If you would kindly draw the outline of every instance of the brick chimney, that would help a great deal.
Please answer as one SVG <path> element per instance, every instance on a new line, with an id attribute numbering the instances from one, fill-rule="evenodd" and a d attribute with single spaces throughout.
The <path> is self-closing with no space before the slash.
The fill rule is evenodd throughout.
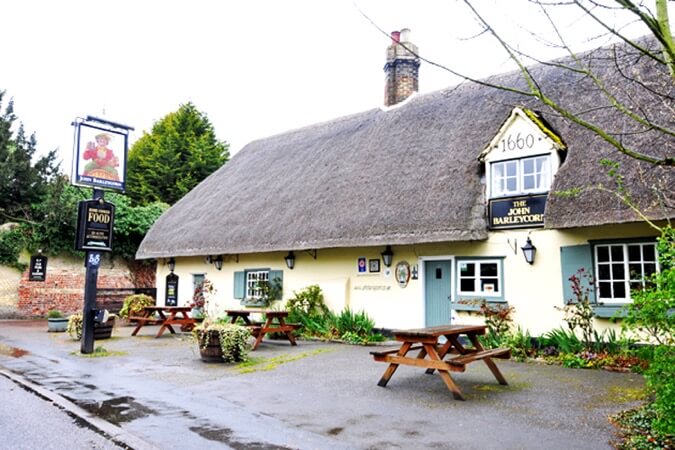
<path id="1" fill-rule="evenodd" d="M 384 69 L 386 75 L 385 82 L 385 106 L 389 106 L 394 105 L 406 99 L 414 92 L 418 92 L 418 74 L 420 63 L 420 59 L 415 55 L 419 52 L 417 46 L 411 43 L 409 39 L 410 30 L 405 28 L 400 31 L 395 31 L 391 33 L 391 43 L 387 49 L 386 62 Z"/>

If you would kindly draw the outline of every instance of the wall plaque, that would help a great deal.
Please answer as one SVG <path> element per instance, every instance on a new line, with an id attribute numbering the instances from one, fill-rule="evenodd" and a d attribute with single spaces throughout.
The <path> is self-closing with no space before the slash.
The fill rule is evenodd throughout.
<path id="1" fill-rule="evenodd" d="M 46 281 L 46 276 L 47 264 L 48 260 L 47 256 L 40 255 L 36 255 L 30 257 L 29 281 Z"/>

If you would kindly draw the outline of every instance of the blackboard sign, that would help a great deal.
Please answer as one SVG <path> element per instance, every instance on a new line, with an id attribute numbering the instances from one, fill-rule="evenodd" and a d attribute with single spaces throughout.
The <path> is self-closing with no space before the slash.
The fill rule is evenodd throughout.
<path id="1" fill-rule="evenodd" d="M 29 277 L 29 281 L 46 281 L 46 276 L 48 257 L 41 255 L 37 255 L 35 256 L 31 256 L 30 261 Z"/>
<path id="2" fill-rule="evenodd" d="M 166 276 L 165 302 L 165 306 L 178 306 L 178 285 L 179 277 L 173 273 Z"/>
<path id="3" fill-rule="evenodd" d="M 547 194 L 524 197 L 491 200 L 489 206 L 489 225 L 491 229 L 526 228 L 542 227 L 544 224 L 544 214 Z"/>
<path id="4" fill-rule="evenodd" d="M 114 217 L 115 205 L 102 200 L 96 200 L 80 201 L 78 208 L 77 236 L 76 249 L 81 251 L 86 250 L 112 251 L 112 244 Z"/>

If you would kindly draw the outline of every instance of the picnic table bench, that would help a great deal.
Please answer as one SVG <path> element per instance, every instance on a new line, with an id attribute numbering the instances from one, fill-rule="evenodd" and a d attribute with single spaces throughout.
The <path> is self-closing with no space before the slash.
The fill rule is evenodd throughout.
<path id="1" fill-rule="evenodd" d="M 285 320 L 288 316 L 288 311 L 272 311 L 249 309 L 245 310 L 225 310 L 226 314 L 231 318 L 231 323 L 235 323 L 240 318 L 244 321 L 244 325 L 249 329 L 256 340 L 251 350 L 256 350 L 262 341 L 264 336 L 268 333 L 283 333 L 293 346 L 298 345 L 292 332 L 299 328 L 299 325 L 286 323 Z M 266 320 L 264 322 L 256 321 L 251 321 L 250 316 L 252 313 L 263 314 Z"/>
<path id="2" fill-rule="evenodd" d="M 417 329 L 393 331 L 395 339 L 402 342 L 401 347 L 376 350 L 370 352 L 375 361 L 390 363 L 378 383 L 380 387 L 385 387 L 399 365 L 408 365 L 426 369 L 426 373 L 431 374 L 436 370 L 456 399 L 464 400 L 463 394 L 450 375 L 450 372 L 464 372 L 467 364 L 476 361 L 483 361 L 487 366 L 500 384 L 507 386 L 507 382 L 491 358 L 499 358 L 506 359 L 510 358 L 510 348 L 484 349 L 478 339 L 479 335 L 485 334 L 486 326 L 482 325 L 443 325 Z M 460 340 L 460 335 L 465 335 L 474 347 L 466 347 Z M 415 358 L 407 356 L 410 351 L 419 351 Z M 442 335 L 447 340 L 442 344 L 438 341 Z"/>
<path id="3" fill-rule="evenodd" d="M 189 316 L 190 307 L 175 307 L 152 306 L 148 307 L 144 307 L 140 316 L 130 316 L 129 320 L 136 320 L 138 324 L 130 336 L 135 336 L 144 325 L 161 325 L 155 337 L 158 338 L 168 329 L 172 335 L 177 333 L 171 325 L 180 325 L 182 330 L 186 331 L 190 331 L 198 321 Z"/>

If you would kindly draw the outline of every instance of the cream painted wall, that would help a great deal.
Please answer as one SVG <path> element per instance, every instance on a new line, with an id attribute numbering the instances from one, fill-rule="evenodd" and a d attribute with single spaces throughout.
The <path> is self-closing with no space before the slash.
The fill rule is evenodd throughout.
<path id="1" fill-rule="evenodd" d="M 322 287 L 328 306 L 337 313 L 348 305 L 353 311 L 365 310 L 375 321 L 377 327 L 390 328 L 411 328 L 424 326 L 425 311 L 423 262 L 428 259 L 464 257 L 503 257 L 505 300 L 515 308 L 514 321 L 534 337 L 564 324 L 561 312 L 554 308 L 563 306 L 563 283 L 561 273 L 560 246 L 583 244 L 595 239 L 618 239 L 653 236 L 655 232 L 645 225 L 633 224 L 570 230 L 566 231 L 537 229 L 491 232 L 488 241 L 393 246 L 394 260 L 390 271 L 381 264 L 381 272 L 360 274 L 357 270 L 357 258 L 378 259 L 385 246 L 362 248 L 330 249 L 318 250 L 316 260 L 307 252 L 295 251 L 296 261 L 294 270 L 289 270 L 284 263 L 285 252 L 243 255 L 227 257 L 220 272 L 211 264 L 206 264 L 202 257 L 176 258 L 176 274 L 180 277 L 178 295 L 180 306 L 189 303 L 192 295 L 192 275 L 203 273 L 214 283 L 218 293 L 210 306 L 210 314 L 220 314 L 225 309 L 241 308 L 240 301 L 233 298 L 233 280 L 235 271 L 265 268 L 283 271 L 283 303 L 295 292 L 315 283 Z M 396 264 L 403 260 L 419 267 L 419 280 L 411 280 L 404 289 L 398 285 L 392 272 Z M 160 261 L 157 274 L 158 302 L 162 305 L 165 297 L 165 278 L 169 271 L 164 262 Z M 537 250 L 535 263 L 531 266 L 525 262 L 520 247 L 525 244 L 528 233 Z M 460 323 L 480 323 L 483 319 L 477 314 L 458 312 Z M 611 326 L 608 321 L 600 320 L 599 327 Z M 453 295 L 457 276 L 453 273 Z"/>

